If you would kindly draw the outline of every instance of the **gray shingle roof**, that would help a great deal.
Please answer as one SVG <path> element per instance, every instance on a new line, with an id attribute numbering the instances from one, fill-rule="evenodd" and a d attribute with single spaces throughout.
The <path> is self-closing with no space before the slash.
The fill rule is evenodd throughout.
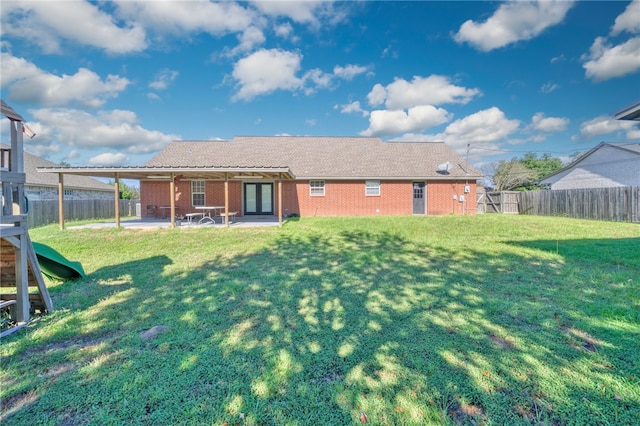
<path id="1" fill-rule="evenodd" d="M 27 185 L 38 186 L 50 186 L 57 187 L 58 183 L 58 174 L 54 173 L 41 173 L 37 171 L 37 167 L 55 167 L 60 165 L 38 157 L 25 151 L 23 155 L 25 177 Z M 65 175 L 64 180 L 64 186 L 69 189 L 99 190 L 100 191 L 113 191 L 113 186 L 87 176 Z M 1 143 L 2 148 L 8 149 L 11 147 Z"/>
<path id="2" fill-rule="evenodd" d="M 542 184 L 548 184 L 550 179 L 555 176 L 568 170 L 573 168 L 579 164 L 588 157 L 595 153 L 597 151 L 604 147 L 609 146 L 616 148 L 625 150 L 631 152 L 633 156 L 635 153 L 640 154 L 640 143 L 631 142 L 621 143 L 613 143 L 601 142 L 600 144 L 583 154 L 570 163 L 558 170 L 548 175 L 541 178 L 538 182 Z"/>
<path id="3" fill-rule="evenodd" d="M 246 137 L 237 137 L 230 141 L 175 141 L 145 164 L 149 167 L 289 167 L 294 175 L 299 179 L 320 178 L 388 178 L 392 179 L 407 178 L 463 178 L 476 179 L 482 177 L 482 173 L 470 165 L 467 176 L 464 169 L 466 161 L 443 142 L 384 142 L 378 138 L 350 137 L 306 137 L 292 136 Z M 438 166 L 448 161 L 452 166 L 448 176 L 438 172 Z"/>

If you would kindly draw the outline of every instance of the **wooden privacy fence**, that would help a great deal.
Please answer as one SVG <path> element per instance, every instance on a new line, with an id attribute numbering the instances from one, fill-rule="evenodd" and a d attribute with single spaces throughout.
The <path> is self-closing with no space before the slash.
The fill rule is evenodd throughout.
<path id="1" fill-rule="evenodd" d="M 97 219 L 104 219 L 115 218 L 115 208 L 114 201 L 109 199 L 95 199 L 93 200 L 64 200 L 64 213 L 65 221 L 74 220 Z M 46 225 L 52 223 L 58 223 L 59 219 L 58 210 L 58 200 L 37 200 L 33 201 L 29 200 L 29 208 L 27 222 L 29 228 Z M 136 205 L 140 200 L 119 200 L 120 217 L 136 216 Z"/>
<path id="2" fill-rule="evenodd" d="M 503 191 L 501 192 L 486 192 L 483 196 L 478 198 L 478 206 L 481 206 L 483 213 L 498 213 L 517 214 L 519 213 L 518 206 L 518 191 Z"/>
<path id="3" fill-rule="evenodd" d="M 640 186 L 628 187 L 599 188 L 585 189 L 559 190 L 530 191 L 518 193 L 519 213 L 524 214 L 550 216 L 562 216 L 575 218 L 640 223 Z"/>

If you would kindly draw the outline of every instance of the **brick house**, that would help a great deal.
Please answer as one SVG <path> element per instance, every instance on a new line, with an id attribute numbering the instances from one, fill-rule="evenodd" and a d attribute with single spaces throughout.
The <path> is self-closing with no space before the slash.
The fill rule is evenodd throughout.
<path id="1" fill-rule="evenodd" d="M 175 141 L 136 171 L 149 175 L 140 178 L 140 194 L 143 217 L 167 216 L 173 203 L 177 217 L 192 212 L 198 206 L 227 206 L 229 212 L 237 212 L 238 216 L 261 215 L 287 216 L 295 213 L 302 216 L 418 215 L 471 214 L 476 213 L 476 181 L 482 177 L 481 173 L 443 143 L 405 142 L 384 142 L 378 138 L 342 137 L 309 137 L 276 136 L 272 137 L 237 137 L 229 141 Z M 172 192 L 168 190 L 168 183 L 172 184 Z"/>

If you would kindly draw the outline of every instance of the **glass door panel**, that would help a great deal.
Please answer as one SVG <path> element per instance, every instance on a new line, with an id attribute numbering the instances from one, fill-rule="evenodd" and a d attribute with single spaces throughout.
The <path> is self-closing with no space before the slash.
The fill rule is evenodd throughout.
<path id="1" fill-rule="evenodd" d="M 261 212 L 265 214 L 272 214 L 272 188 L 273 188 L 271 184 L 262 184 L 261 199 Z"/>
<path id="2" fill-rule="evenodd" d="M 257 193 L 256 189 L 257 185 L 255 184 L 245 184 L 245 207 L 246 213 L 257 213 L 257 196 L 256 198 Z"/>

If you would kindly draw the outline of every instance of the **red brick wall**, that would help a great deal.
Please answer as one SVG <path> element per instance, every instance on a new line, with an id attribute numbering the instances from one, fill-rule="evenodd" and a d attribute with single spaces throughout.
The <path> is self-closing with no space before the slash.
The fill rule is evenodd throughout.
<path id="1" fill-rule="evenodd" d="M 381 181 L 380 190 L 380 196 L 365 196 L 365 181 L 325 181 L 325 196 L 310 196 L 309 181 L 297 181 L 295 182 L 286 182 L 287 189 L 285 193 L 283 206 L 285 214 L 294 212 L 304 216 L 351 216 L 374 215 L 400 215 L 412 213 L 412 183 L 397 181 Z M 292 201 L 296 201 L 297 205 L 293 205 Z M 295 199 L 290 197 L 295 194 Z M 291 187 L 296 187 L 294 191 Z"/>
<path id="2" fill-rule="evenodd" d="M 426 188 L 427 196 L 427 215 L 434 215 L 457 214 L 476 214 L 476 182 L 468 183 L 470 192 L 464 193 L 465 182 L 453 181 L 429 181 Z M 464 202 L 460 202 L 460 196 L 464 197 Z M 452 198 L 455 194 L 456 199 Z"/>
<path id="3" fill-rule="evenodd" d="M 309 181 L 283 181 L 283 215 L 297 213 L 303 216 L 351 216 L 374 215 L 411 215 L 413 211 L 413 188 L 412 181 L 381 181 L 380 196 L 365 196 L 365 181 L 326 181 L 325 182 L 325 196 L 309 196 Z M 428 181 L 426 185 L 427 206 L 426 211 L 428 215 L 461 214 L 476 214 L 476 182 L 469 183 L 470 193 L 464 194 L 465 183 L 453 181 Z M 140 186 L 142 212 L 143 218 L 169 214 L 167 209 L 150 210 L 147 205 L 169 206 L 169 182 L 142 181 Z M 176 186 L 176 204 L 177 214 L 183 214 L 195 211 L 191 203 L 191 181 L 179 181 Z M 206 181 L 205 198 L 207 205 L 224 205 L 224 181 Z M 242 181 L 229 181 L 229 209 L 242 215 Z M 278 215 L 278 183 L 274 181 L 274 213 Z M 465 197 L 465 203 L 459 201 L 460 195 Z"/>
<path id="4" fill-rule="evenodd" d="M 170 205 L 169 182 L 151 181 L 141 181 L 140 186 L 142 217 L 156 217 L 168 216 L 168 209 L 162 209 L 159 207 Z M 192 204 L 191 181 L 179 181 L 175 186 L 175 198 L 176 214 L 180 215 L 196 211 Z M 224 181 L 207 181 L 205 185 L 205 204 L 211 206 L 217 205 L 220 206 L 225 206 L 224 185 Z M 237 181 L 229 181 L 229 210 L 241 213 L 242 200 L 241 197 L 241 182 Z M 155 205 L 157 209 L 150 209 L 146 207 L 151 205 Z"/>

